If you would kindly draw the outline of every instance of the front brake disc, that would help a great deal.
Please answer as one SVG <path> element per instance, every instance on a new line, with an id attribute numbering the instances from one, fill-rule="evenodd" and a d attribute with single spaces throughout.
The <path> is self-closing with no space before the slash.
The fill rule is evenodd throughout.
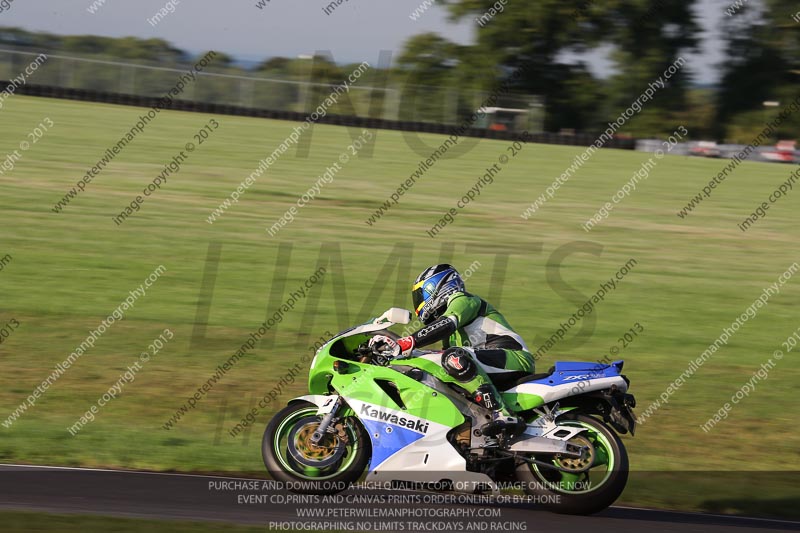
<path id="1" fill-rule="evenodd" d="M 320 422 L 317 416 L 300 419 L 288 435 L 288 450 L 293 459 L 305 466 L 315 468 L 324 468 L 333 464 L 340 460 L 345 452 L 345 442 L 335 433 L 326 433 L 318 445 L 312 442 L 311 437 L 318 428 Z"/>

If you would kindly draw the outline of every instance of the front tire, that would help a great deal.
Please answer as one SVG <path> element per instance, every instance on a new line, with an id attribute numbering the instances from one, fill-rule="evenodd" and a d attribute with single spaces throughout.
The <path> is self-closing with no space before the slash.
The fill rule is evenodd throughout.
<path id="1" fill-rule="evenodd" d="M 581 473 L 571 474 L 526 463 L 519 466 L 516 471 L 517 479 L 524 482 L 526 492 L 539 498 L 546 509 L 561 514 L 586 515 L 600 512 L 613 504 L 622 493 L 627 483 L 629 464 L 626 449 L 617 435 L 602 422 L 588 415 L 568 413 L 558 419 L 559 425 L 584 427 L 588 430 L 578 435 L 574 439 L 585 439 L 575 444 L 586 444 L 587 439 L 592 448 L 591 456 L 585 461 L 591 461 L 589 470 Z M 551 457 L 546 460 L 560 466 L 581 467 L 579 459 L 556 459 Z"/>
<path id="2" fill-rule="evenodd" d="M 354 418 L 345 418 L 341 423 L 346 440 L 336 434 L 327 433 L 318 447 L 310 442 L 311 435 L 319 425 L 321 417 L 317 416 L 318 407 L 311 402 L 301 401 L 291 404 L 277 413 L 266 427 L 262 443 L 262 455 L 267 470 L 274 479 L 287 483 L 290 491 L 312 494 L 333 494 L 344 490 L 361 476 L 369 461 L 370 455 L 369 441 L 360 423 Z"/>

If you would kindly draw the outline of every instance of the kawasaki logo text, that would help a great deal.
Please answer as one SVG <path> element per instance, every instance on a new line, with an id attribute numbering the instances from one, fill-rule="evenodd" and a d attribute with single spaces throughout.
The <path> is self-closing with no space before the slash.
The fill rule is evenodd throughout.
<path id="1" fill-rule="evenodd" d="M 394 424 L 408 428 L 421 433 L 427 433 L 430 423 L 420 419 L 414 420 L 403 417 L 399 417 L 384 410 L 379 409 L 369 404 L 363 404 L 360 413 L 361 416 L 365 416 L 372 419 L 381 420 Z"/>

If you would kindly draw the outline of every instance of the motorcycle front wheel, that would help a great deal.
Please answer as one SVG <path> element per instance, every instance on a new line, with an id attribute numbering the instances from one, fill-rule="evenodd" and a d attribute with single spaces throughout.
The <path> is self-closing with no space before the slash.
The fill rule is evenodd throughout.
<path id="1" fill-rule="evenodd" d="M 311 437 L 318 427 L 321 419 L 317 414 L 318 407 L 310 402 L 295 402 L 278 412 L 269 423 L 265 431 L 262 443 L 262 453 L 265 466 L 272 477 L 287 484 L 287 488 L 294 492 L 310 494 L 333 494 L 344 490 L 361 476 L 368 464 L 370 456 L 369 438 L 356 418 L 345 418 L 339 423 L 341 431 L 326 434 L 317 445 L 312 442 Z"/>

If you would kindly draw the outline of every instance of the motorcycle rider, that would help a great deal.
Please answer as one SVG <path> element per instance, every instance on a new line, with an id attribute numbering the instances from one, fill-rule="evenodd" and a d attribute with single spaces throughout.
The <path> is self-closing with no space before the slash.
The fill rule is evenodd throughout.
<path id="1" fill-rule="evenodd" d="M 417 278 L 412 288 L 412 296 L 416 314 L 425 326 L 413 334 L 395 341 L 388 337 L 379 335 L 370 340 L 369 346 L 395 357 L 408 354 L 415 348 L 443 341 L 442 366 L 472 397 L 475 402 L 493 412 L 491 420 L 480 429 L 484 435 L 493 436 L 503 433 L 509 436 L 523 431 L 526 425 L 522 419 L 511 414 L 488 375 L 492 373 L 515 372 L 534 373 L 534 360 L 524 341 L 493 306 L 481 298 L 466 291 L 463 280 L 454 267 L 448 264 L 439 264 L 426 269 Z"/>

